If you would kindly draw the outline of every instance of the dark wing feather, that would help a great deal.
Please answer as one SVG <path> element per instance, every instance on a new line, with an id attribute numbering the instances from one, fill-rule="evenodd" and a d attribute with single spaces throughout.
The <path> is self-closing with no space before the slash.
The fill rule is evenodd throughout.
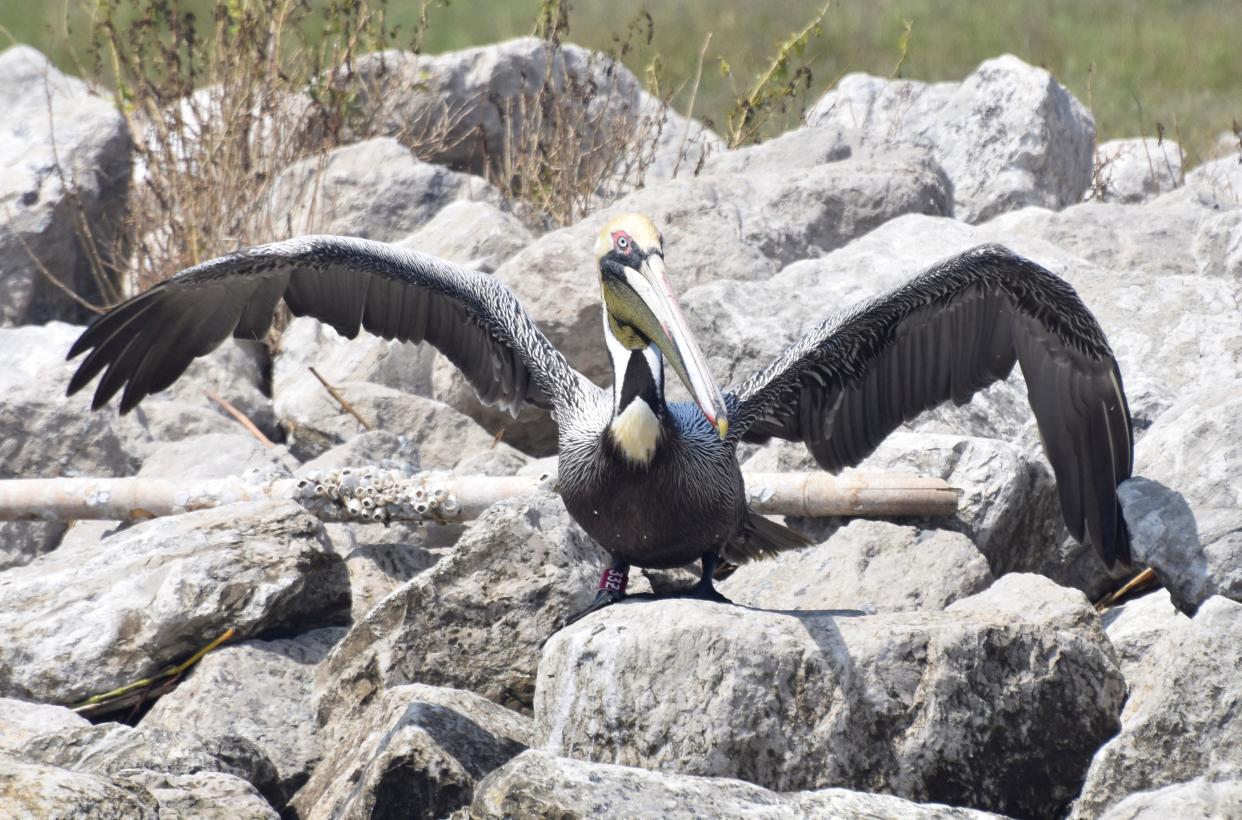
<path id="1" fill-rule="evenodd" d="M 91 406 L 98 409 L 122 389 L 121 412 L 128 412 L 148 395 L 170 386 L 195 358 L 209 353 L 229 336 L 256 340 L 266 335 L 281 297 L 295 315 L 311 315 L 352 339 L 363 329 L 389 339 L 430 343 L 457 365 L 485 402 L 500 404 L 514 413 L 527 401 L 547 408 L 573 399 L 582 378 L 538 329 L 512 293 L 492 277 L 431 257 L 383 243 L 345 237 L 310 236 L 248 249 L 192 267 L 100 316 L 71 347 L 70 358 L 91 350 L 71 380 L 68 393 L 75 393 L 102 372 Z"/>
<path id="2" fill-rule="evenodd" d="M 977 390 L 1004 378 L 1020 361 L 1040 434 L 1055 474 L 1064 518 L 1073 537 L 1090 541 L 1107 564 L 1130 561 L 1129 539 L 1116 495 L 1116 486 L 1131 475 L 1133 440 L 1131 421 L 1117 364 L 1098 323 L 1069 284 L 1034 263 L 995 245 L 976 248 L 940 263 L 904 285 L 832 317 L 788 348 L 774 363 L 736 388 L 736 412 L 730 417 L 730 436 L 758 442 L 773 437 L 805 442 L 822 467 L 834 472 L 864 460 L 898 425 L 947 400 L 963 405 Z"/>

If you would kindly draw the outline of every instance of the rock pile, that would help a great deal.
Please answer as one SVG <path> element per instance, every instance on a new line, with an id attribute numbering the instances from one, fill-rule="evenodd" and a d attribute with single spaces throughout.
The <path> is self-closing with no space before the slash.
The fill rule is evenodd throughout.
<path id="1" fill-rule="evenodd" d="M 561 630 L 565 616 L 587 604 L 606 557 L 549 492 L 497 504 L 469 526 L 320 524 L 291 502 L 250 503 L 136 523 L 5 523 L 0 532 L 0 795 L 16 816 L 465 817 L 1217 817 L 1242 815 L 1238 666 L 1242 663 L 1242 309 L 1242 155 L 1185 171 L 1176 145 L 1134 139 L 1095 147 L 1091 114 L 1046 72 L 1005 55 L 959 82 L 933 85 L 849 75 L 811 109 L 803 128 L 734 152 L 702 125 L 661 109 L 630 73 L 577 46 L 558 53 L 566 83 L 595 83 L 594 105 L 615 123 L 655 117 L 661 124 L 644 184 L 558 231 L 521 215 L 479 174 L 516 127 L 504 112 L 548 73 L 543 42 L 526 39 L 437 56 L 369 54 L 356 67 L 398 101 L 389 134 L 287 169 L 270 191 L 299 230 L 313 217 L 297 192 L 312 184 L 333 202 L 331 230 L 402 243 L 486 270 L 511 287 L 573 364 L 596 378 L 606 371 L 591 243 L 602 222 L 620 210 L 645 210 L 664 228 L 671 277 L 721 384 L 738 382 L 835 309 L 891 287 L 944 256 L 993 240 L 1035 259 L 1070 281 L 1100 319 L 1119 359 L 1136 424 L 1137 476 L 1121 490 L 1138 560 L 1155 570 L 1164 588 L 1099 614 L 1090 604 L 1122 580 L 1066 534 L 1019 372 L 962 407 L 936 407 L 888 439 L 862 467 L 939 475 L 964 492 L 955 519 L 883 521 L 791 520 L 816 546 L 740 568 L 720 586 L 736 605 L 646 596 L 678 579 L 677 572 L 632 578 L 633 598 Z M 87 397 L 64 398 L 81 311 L 39 275 L 30 253 L 84 293 L 92 286 L 68 206 L 71 181 L 95 236 L 116 230 L 131 173 L 130 136 L 111 106 L 27 47 L 0 53 L 0 148 L 0 477 L 310 475 L 368 463 L 382 470 L 555 474 L 555 425 L 532 407 L 515 419 L 481 407 L 453 367 L 429 350 L 373 338 L 346 340 L 310 319 L 293 320 L 275 351 L 229 342 L 129 416 L 90 412 Z M 84 717 L 71 707 L 182 662 L 230 628 L 236 637 L 194 665 L 154 706 Z M 418 159 L 394 137 L 451 109 L 462 132 L 442 153 Z M 800 444 L 744 448 L 749 470 L 812 469 Z M 282 444 L 264 447 L 204 394 L 210 388 Z M 369 430 L 322 389 L 311 366 L 346 396 Z M 53 143 L 72 180 L 51 172 Z"/>

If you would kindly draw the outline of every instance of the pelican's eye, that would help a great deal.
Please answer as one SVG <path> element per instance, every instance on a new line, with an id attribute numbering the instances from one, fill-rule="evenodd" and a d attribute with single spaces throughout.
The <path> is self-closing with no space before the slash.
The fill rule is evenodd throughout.
<path id="1" fill-rule="evenodd" d="M 624 231 L 617 231 L 612 234 L 614 247 L 617 252 L 624 255 L 628 255 L 631 251 L 633 241 Z"/>

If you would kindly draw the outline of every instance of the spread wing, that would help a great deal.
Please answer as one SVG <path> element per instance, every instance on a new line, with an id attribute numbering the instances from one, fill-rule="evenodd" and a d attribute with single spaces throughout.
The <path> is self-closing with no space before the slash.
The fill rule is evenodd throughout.
<path id="1" fill-rule="evenodd" d="M 526 402 L 551 408 L 571 399 L 582 378 L 539 330 L 513 294 L 494 278 L 441 260 L 384 243 L 340 236 L 308 236 L 244 250 L 185 270 L 97 318 L 69 350 L 69 359 L 90 350 L 71 380 L 67 393 L 73 394 L 102 372 L 91 406 L 96 410 L 123 389 L 120 412 L 128 412 L 148 395 L 171 386 L 195 358 L 211 352 L 229 336 L 261 340 L 269 330 L 277 303 L 283 298 L 293 314 L 313 316 L 351 339 L 363 329 L 388 339 L 430 343 L 457 365 L 485 403 L 498 403 L 514 413 Z"/>
<path id="2" fill-rule="evenodd" d="M 1020 362 L 1044 447 L 1055 474 L 1064 518 L 1070 533 L 1081 541 L 1086 536 L 1107 564 L 1130 561 L 1129 539 L 1115 491 L 1117 485 L 1131 475 L 1133 440 L 1131 421 L 1118 367 L 1098 322 L 1069 285 L 1042 267 L 999 246 L 987 244 L 941 262 L 904 285 L 832 317 L 789 347 L 775 362 L 734 389 L 737 411 L 730 417 L 730 436 L 760 441 L 773 437 L 805 442 L 820 465 L 833 472 L 860 462 L 896 427 L 948 399 L 964 405 L 979 389 L 1003 378 Z"/>

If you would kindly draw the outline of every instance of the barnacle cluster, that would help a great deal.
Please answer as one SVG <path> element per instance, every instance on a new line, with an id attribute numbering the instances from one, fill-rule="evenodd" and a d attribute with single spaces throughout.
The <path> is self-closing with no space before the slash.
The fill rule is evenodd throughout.
<path id="1" fill-rule="evenodd" d="M 425 473 L 408 476 L 397 470 L 388 470 L 372 467 L 360 467 L 325 471 L 313 470 L 296 483 L 293 495 L 304 506 L 323 519 L 384 522 L 394 519 L 432 521 L 443 523 L 460 520 L 461 504 L 452 492 L 447 474 Z"/>

